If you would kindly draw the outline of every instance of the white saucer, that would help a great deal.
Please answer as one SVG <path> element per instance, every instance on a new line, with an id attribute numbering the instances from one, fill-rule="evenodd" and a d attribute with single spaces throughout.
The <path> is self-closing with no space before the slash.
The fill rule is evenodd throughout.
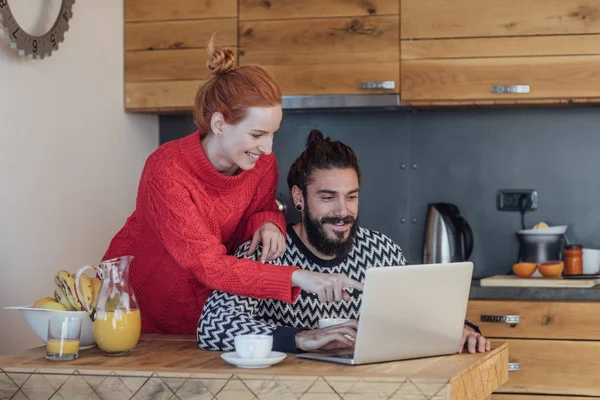
<path id="1" fill-rule="evenodd" d="M 272 351 L 268 357 L 263 359 L 243 359 L 239 357 L 235 351 L 222 354 L 221 353 L 221 357 L 227 362 L 236 366 L 240 368 L 265 368 L 278 363 L 285 359 L 287 355 L 286 353 Z"/>

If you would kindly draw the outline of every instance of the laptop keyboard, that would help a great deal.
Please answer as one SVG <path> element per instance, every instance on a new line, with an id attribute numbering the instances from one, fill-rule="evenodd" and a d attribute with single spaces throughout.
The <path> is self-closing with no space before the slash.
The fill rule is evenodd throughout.
<path id="1" fill-rule="evenodd" d="M 346 359 L 352 359 L 354 356 L 354 351 L 352 350 L 335 350 L 337 351 L 326 352 L 325 354 L 329 355 L 328 356 Z"/>

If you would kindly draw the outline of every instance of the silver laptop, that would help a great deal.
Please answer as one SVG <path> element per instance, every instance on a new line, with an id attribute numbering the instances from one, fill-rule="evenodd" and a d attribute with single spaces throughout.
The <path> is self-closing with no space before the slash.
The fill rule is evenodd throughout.
<path id="1" fill-rule="evenodd" d="M 464 324 L 473 268 L 472 262 L 414 265 L 368 269 L 366 275 L 357 334 L 354 350 L 327 352 L 301 353 L 297 357 L 354 365 L 453 354 L 459 350 Z"/>

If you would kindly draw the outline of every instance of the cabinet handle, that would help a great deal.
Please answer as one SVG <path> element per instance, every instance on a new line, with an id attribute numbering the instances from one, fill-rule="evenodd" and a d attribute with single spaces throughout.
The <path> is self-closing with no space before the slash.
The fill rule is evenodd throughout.
<path id="1" fill-rule="evenodd" d="M 492 88 L 492 92 L 498 94 L 508 93 L 512 93 L 523 94 L 530 93 L 530 86 L 528 85 L 509 85 L 507 86 L 493 86 Z"/>
<path id="2" fill-rule="evenodd" d="M 495 316 L 487 315 L 481 315 L 481 322 L 499 323 L 514 324 L 518 324 L 520 321 L 520 316 L 518 315 Z"/>
<path id="3" fill-rule="evenodd" d="M 372 81 L 370 82 L 362 82 L 359 84 L 359 88 L 362 89 L 389 89 L 387 90 L 395 89 L 395 85 L 396 86 L 394 81 Z"/>
<path id="4" fill-rule="evenodd" d="M 509 362 L 508 365 L 508 371 L 516 371 L 520 370 L 520 363 L 518 362 Z"/>

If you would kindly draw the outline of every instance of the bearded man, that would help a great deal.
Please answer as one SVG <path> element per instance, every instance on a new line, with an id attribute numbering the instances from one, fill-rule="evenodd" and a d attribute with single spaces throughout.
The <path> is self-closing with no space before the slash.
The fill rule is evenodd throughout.
<path id="1" fill-rule="evenodd" d="M 276 265 L 295 266 L 317 273 L 339 274 L 341 285 L 346 277 L 364 283 L 366 269 L 406 265 L 406 260 L 400 247 L 384 234 L 358 226 L 358 213 L 360 182 L 360 168 L 354 151 L 345 144 L 324 137 L 320 131 L 314 129 L 309 135 L 305 151 L 292 164 L 287 179 L 296 210 L 301 213 L 301 222 L 287 227 L 286 250 L 284 255 L 270 262 Z M 362 294 L 360 290 L 337 288 L 327 282 L 313 294 L 302 291 L 294 304 L 271 299 L 256 299 L 215 291 L 206 302 L 198 326 L 197 337 L 200 348 L 208 350 L 233 351 L 235 336 L 246 334 L 264 334 L 273 336 L 273 350 L 294 353 L 305 351 L 345 349 L 353 347 L 354 343 L 350 338 L 356 337 Z M 466 348 L 470 353 L 489 351 L 491 343 L 483 337 L 475 324 L 466 320 L 461 349 Z M 238 249 L 236 256 L 260 260 L 260 248 L 252 254 L 247 253 L 252 244 L 248 241 Z M 342 318 L 350 321 L 318 330 L 318 321 L 323 318 Z"/>

